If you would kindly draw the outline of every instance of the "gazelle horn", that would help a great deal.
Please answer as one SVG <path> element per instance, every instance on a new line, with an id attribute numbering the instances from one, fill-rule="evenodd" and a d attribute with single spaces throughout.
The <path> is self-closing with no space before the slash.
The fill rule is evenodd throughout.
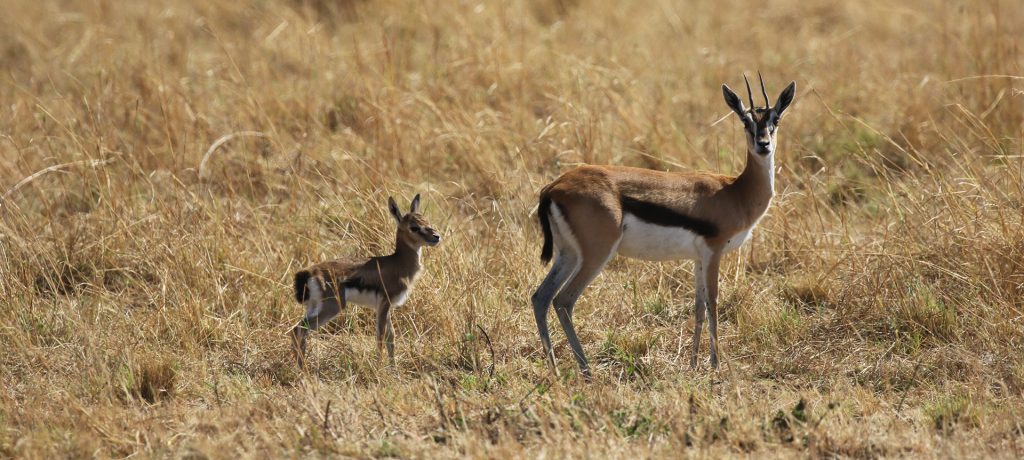
<path id="1" fill-rule="evenodd" d="M 760 82 L 762 93 L 765 100 L 766 108 L 771 108 L 771 104 L 764 84 L 763 79 L 759 71 L 758 70 L 758 74 Z"/>
<path id="2" fill-rule="evenodd" d="M 747 78 L 745 74 L 743 76 L 748 94 L 748 97 L 750 104 L 749 110 L 753 110 L 755 106 L 752 96 L 752 91 L 750 87 L 749 82 Z"/>

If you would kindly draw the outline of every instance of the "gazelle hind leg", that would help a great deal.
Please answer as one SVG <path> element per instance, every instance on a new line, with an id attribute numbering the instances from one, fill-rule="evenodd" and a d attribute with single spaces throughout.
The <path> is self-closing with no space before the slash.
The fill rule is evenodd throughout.
<path id="1" fill-rule="evenodd" d="M 546 358 L 555 374 L 559 375 L 555 362 L 553 348 L 551 344 L 547 318 L 552 301 L 557 293 L 561 290 L 566 281 L 578 271 L 582 254 L 561 210 L 557 204 L 550 206 L 552 236 L 556 255 L 550 271 L 531 298 L 538 330 Z"/>
<path id="2" fill-rule="evenodd" d="M 337 298 L 329 298 L 323 299 L 318 296 L 307 299 L 307 312 L 305 316 L 292 330 L 293 345 L 295 346 L 297 359 L 300 366 L 304 366 L 307 338 L 310 332 L 317 329 L 330 321 L 340 313 L 342 305 Z"/>
<path id="3" fill-rule="evenodd" d="M 591 378 L 591 372 L 584 351 L 576 333 L 572 317 L 575 304 L 582 293 L 603 269 L 616 253 L 621 238 L 615 240 L 610 244 L 601 245 L 595 242 L 588 246 L 591 250 L 582 259 L 579 269 L 556 296 L 554 300 L 554 305 L 557 316 L 582 373 L 588 382 Z"/>
<path id="4" fill-rule="evenodd" d="M 548 313 L 553 299 L 567 279 L 572 276 L 578 264 L 578 255 L 560 250 L 557 253 L 551 269 L 531 298 L 538 331 L 546 358 L 557 376 L 558 371 L 554 361 L 554 353 L 551 344 L 547 318 Z"/>
<path id="5" fill-rule="evenodd" d="M 581 371 L 586 381 L 591 381 L 591 374 L 587 360 L 574 326 L 573 313 L 575 304 L 584 290 L 603 269 L 608 262 L 616 253 L 622 238 L 621 221 L 607 214 L 607 208 L 602 201 L 579 200 L 567 220 L 565 215 L 553 215 L 564 239 L 580 256 L 577 270 L 556 295 L 553 302 L 558 318 Z"/>

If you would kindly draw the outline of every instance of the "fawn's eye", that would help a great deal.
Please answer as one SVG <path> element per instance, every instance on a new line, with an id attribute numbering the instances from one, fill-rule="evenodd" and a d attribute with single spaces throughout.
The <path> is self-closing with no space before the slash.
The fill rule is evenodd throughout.
<path id="1" fill-rule="evenodd" d="M 410 227 L 410 229 L 412 232 L 419 233 L 420 231 L 420 227 L 414 225 Z"/>

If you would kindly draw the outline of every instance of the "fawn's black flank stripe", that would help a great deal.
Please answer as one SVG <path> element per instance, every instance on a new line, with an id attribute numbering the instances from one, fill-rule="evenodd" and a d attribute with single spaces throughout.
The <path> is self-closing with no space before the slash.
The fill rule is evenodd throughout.
<path id="1" fill-rule="evenodd" d="M 380 289 L 378 286 L 372 286 L 364 283 L 362 278 L 353 278 L 346 281 L 342 284 L 343 288 L 348 289 L 354 289 L 362 291 L 376 291 Z"/>
<path id="2" fill-rule="evenodd" d="M 712 222 L 691 217 L 663 206 L 622 195 L 620 198 L 623 210 L 646 222 L 657 225 L 683 228 L 705 237 L 716 237 L 720 231 Z"/>

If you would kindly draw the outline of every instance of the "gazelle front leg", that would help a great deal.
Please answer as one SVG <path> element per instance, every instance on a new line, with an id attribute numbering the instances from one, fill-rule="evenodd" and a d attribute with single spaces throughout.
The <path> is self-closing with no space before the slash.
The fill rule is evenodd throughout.
<path id="1" fill-rule="evenodd" d="M 390 364 L 394 362 L 394 330 L 390 315 L 391 307 L 389 302 L 386 300 L 381 302 L 377 309 L 376 330 L 378 357 L 381 355 L 381 348 L 385 347 L 387 351 Z"/>
<path id="2" fill-rule="evenodd" d="M 718 358 L 718 316 L 717 305 L 718 293 L 719 269 L 721 257 L 721 252 L 717 251 L 712 253 L 706 262 L 705 272 L 706 302 L 709 319 L 710 351 L 710 361 L 712 369 L 717 369 L 719 361 Z"/>
<path id="3" fill-rule="evenodd" d="M 702 330 L 705 317 L 707 293 L 703 265 L 701 261 L 697 260 L 694 267 L 695 292 L 694 311 L 694 324 L 692 350 L 690 365 L 691 369 L 696 368 L 699 351 Z"/>

